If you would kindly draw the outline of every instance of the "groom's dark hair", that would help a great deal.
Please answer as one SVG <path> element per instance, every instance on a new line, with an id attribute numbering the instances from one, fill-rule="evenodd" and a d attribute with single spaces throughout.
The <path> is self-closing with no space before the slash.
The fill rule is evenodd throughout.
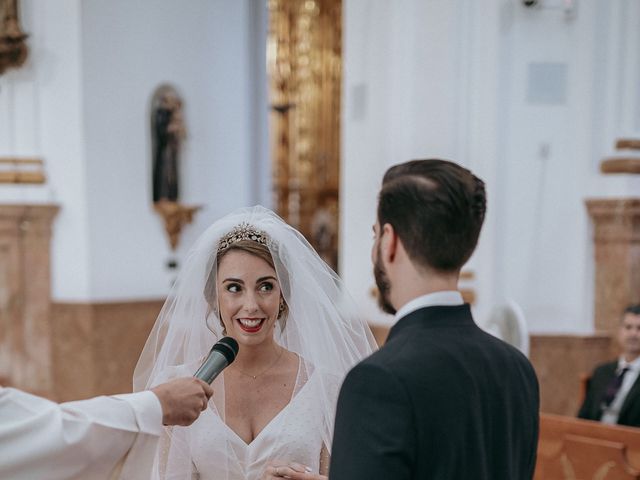
<path id="1" fill-rule="evenodd" d="M 426 159 L 406 162 L 389 168 L 384 176 L 379 197 L 377 217 L 380 227 L 389 224 L 394 228 L 410 258 L 419 266 L 431 268 L 438 271 L 449 272 L 460 270 L 470 257 L 475 249 L 486 212 L 486 200 L 484 182 L 468 170 L 452 162 L 438 159 Z"/>

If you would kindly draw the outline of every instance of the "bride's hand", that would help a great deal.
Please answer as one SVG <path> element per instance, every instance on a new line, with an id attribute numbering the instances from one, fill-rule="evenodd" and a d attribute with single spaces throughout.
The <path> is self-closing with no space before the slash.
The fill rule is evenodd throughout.
<path id="1" fill-rule="evenodd" d="M 295 463 L 284 464 L 280 462 L 276 463 L 274 462 L 267 466 L 264 473 L 263 472 L 262 480 L 275 480 L 283 478 L 295 480 L 328 480 L 327 476 L 317 474 L 313 474 L 309 468 L 301 464 Z"/>

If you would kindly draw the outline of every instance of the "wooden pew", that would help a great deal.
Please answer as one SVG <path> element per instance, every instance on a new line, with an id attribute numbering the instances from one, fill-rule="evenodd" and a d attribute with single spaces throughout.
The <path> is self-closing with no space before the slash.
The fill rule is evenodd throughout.
<path id="1" fill-rule="evenodd" d="M 537 463 L 534 480 L 640 480 L 640 428 L 605 425 L 597 422 L 550 414 L 540 414 L 540 434 Z"/>

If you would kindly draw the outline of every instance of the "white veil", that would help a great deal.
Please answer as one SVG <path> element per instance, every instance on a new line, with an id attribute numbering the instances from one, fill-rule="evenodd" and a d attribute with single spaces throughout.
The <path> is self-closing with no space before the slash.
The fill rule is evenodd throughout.
<path id="1" fill-rule="evenodd" d="M 312 395 L 324 446 L 330 449 L 338 390 L 348 370 L 375 349 L 375 341 L 339 278 L 324 262 L 301 234 L 268 209 L 257 206 L 238 210 L 217 221 L 202 234 L 190 252 L 149 336 L 134 373 L 134 391 L 147 389 L 172 377 L 193 374 L 215 342 L 223 336 L 220 321 L 210 309 L 203 293 L 209 276 L 216 273 L 216 253 L 220 239 L 239 225 L 246 223 L 267 234 L 270 240 L 267 245 L 271 253 L 283 296 L 289 309 L 284 328 L 276 327 L 275 337 L 278 344 L 300 356 L 301 364 L 295 391 L 299 390 L 316 371 Z M 225 435 L 216 435 L 215 429 L 225 427 L 212 421 L 206 431 L 212 431 L 210 440 L 203 440 L 197 426 L 215 416 L 224 424 L 224 372 L 213 383 L 215 393 L 207 411 L 190 427 L 168 427 L 159 452 L 158 471 L 162 478 L 188 478 L 197 468 L 192 459 L 195 441 L 211 442 L 211 452 L 219 466 L 229 462 L 228 468 L 218 469 L 233 472 L 237 454 L 232 446 L 220 440 Z M 226 478 L 239 478 L 237 474 L 229 473 Z M 271 452 L 262 452 L 268 459 Z M 217 473 L 214 478 L 225 478 Z"/>

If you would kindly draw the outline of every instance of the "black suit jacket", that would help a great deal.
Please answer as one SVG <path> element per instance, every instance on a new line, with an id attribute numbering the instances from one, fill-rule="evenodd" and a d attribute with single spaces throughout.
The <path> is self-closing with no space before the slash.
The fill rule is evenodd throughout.
<path id="1" fill-rule="evenodd" d="M 535 466 L 539 415 L 539 395 L 537 378 L 528 360 L 516 349 L 481 330 L 474 322 L 468 305 L 426 307 L 403 317 L 391 330 L 386 344 L 377 352 L 357 365 L 346 377 L 339 396 L 330 470 L 330 480 L 401 480 L 405 479 L 480 480 L 523 480 L 532 478 Z"/>
<path id="2" fill-rule="evenodd" d="M 578 416 L 580 418 L 599 421 L 602 416 L 602 400 L 606 391 L 607 386 L 616 373 L 618 362 L 615 361 L 600 365 L 596 368 L 587 384 L 587 388 L 584 402 L 579 411 Z M 634 383 L 627 395 L 622 405 L 619 415 L 618 424 L 637 427 L 640 427 L 640 375 Z"/>

